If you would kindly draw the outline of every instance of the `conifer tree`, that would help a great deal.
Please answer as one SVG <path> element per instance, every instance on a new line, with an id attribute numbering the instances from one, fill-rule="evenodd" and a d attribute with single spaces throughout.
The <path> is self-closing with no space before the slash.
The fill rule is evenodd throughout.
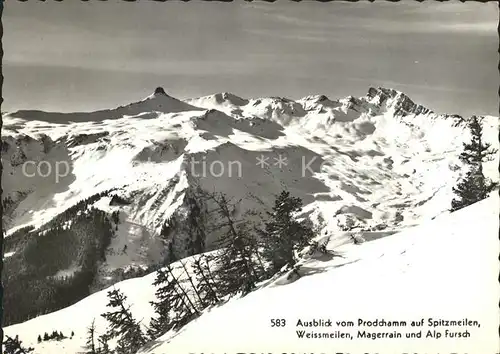
<path id="1" fill-rule="evenodd" d="M 157 289 L 155 293 L 157 301 L 151 302 L 155 310 L 156 316 L 151 321 L 149 326 L 148 335 L 152 338 L 156 338 L 171 329 L 181 327 L 199 314 L 198 311 L 179 281 L 173 274 L 171 266 L 169 265 L 163 269 L 159 269 L 155 280 L 153 284 Z"/>
<path id="2" fill-rule="evenodd" d="M 217 284 L 217 287 L 223 296 L 236 293 L 241 291 L 245 294 L 251 291 L 255 287 L 255 283 L 259 280 L 259 276 L 255 262 L 255 255 L 254 253 L 256 240 L 250 230 L 250 226 L 247 221 L 237 220 L 235 216 L 237 208 L 237 203 L 230 202 L 225 195 L 221 193 L 206 194 L 213 201 L 216 206 L 216 211 L 222 221 L 216 226 L 223 232 L 216 243 L 220 249 L 215 259 L 215 267 L 213 274 Z"/>
<path id="3" fill-rule="evenodd" d="M 37 342 L 39 343 L 43 342 L 42 341 L 41 335 L 38 335 Z"/>
<path id="4" fill-rule="evenodd" d="M 179 327 L 182 326 L 198 315 L 200 314 L 195 305 L 191 300 L 187 292 L 182 285 L 180 280 L 173 275 L 173 270 L 170 266 L 165 268 L 168 275 L 175 285 L 173 289 L 173 296 L 171 297 L 171 301 L 173 304 L 175 309 L 176 315 L 173 320 L 174 320 L 175 325 Z"/>
<path id="5" fill-rule="evenodd" d="M 138 322 L 133 317 L 130 311 L 130 307 L 125 304 L 127 298 L 120 290 L 116 289 L 108 292 L 109 302 L 106 307 L 110 307 L 115 310 L 100 315 L 108 321 L 110 326 L 108 332 L 107 331 L 108 338 L 113 338 L 118 337 L 117 346 L 115 350 L 117 354 L 129 354 L 136 353 L 146 342 L 146 340 Z"/>
<path id="6" fill-rule="evenodd" d="M 22 342 L 19 338 L 17 334 L 15 338 L 8 337 L 7 335 L 3 344 L 4 345 L 4 349 L 3 353 L 6 354 L 25 354 L 30 353 L 34 351 L 34 348 L 30 347 L 26 348 L 22 346 Z"/>
<path id="7" fill-rule="evenodd" d="M 197 288 L 193 281 L 192 277 L 186 266 L 186 265 L 183 261 L 179 261 L 184 271 L 184 273 L 191 286 L 191 288 L 194 292 L 195 293 L 198 300 L 198 304 L 203 308 L 206 307 L 203 305 L 203 301 L 199 294 L 197 290 Z M 194 303 L 194 306 L 196 306 L 196 303 Z"/>
<path id="8" fill-rule="evenodd" d="M 96 353 L 99 354 L 109 354 L 114 353 L 110 349 L 108 344 L 109 340 L 110 339 L 109 334 L 106 333 L 99 336 L 98 341 L 98 347 Z"/>
<path id="9" fill-rule="evenodd" d="M 474 116 L 469 120 L 468 125 L 472 138 L 470 142 L 463 144 L 463 152 L 459 155 L 460 160 L 467 165 L 468 170 L 465 177 L 452 189 L 456 196 L 452 201 L 451 211 L 454 211 L 477 202 L 486 198 L 489 194 L 498 185 L 485 177 L 483 173 L 483 163 L 491 160 L 497 151 L 491 148 L 491 144 L 483 142 L 482 133 L 482 124 L 478 116 Z"/>
<path id="10" fill-rule="evenodd" d="M 218 303 L 220 300 L 217 294 L 217 286 L 214 279 L 210 269 L 209 258 L 205 255 L 201 255 L 193 261 L 193 271 L 196 277 L 197 281 L 196 292 L 200 298 L 201 306 L 206 307 Z"/>
<path id="11" fill-rule="evenodd" d="M 147 333 L 149 337 L 153 340 L 157 338 L 168 331 L 172 326 L 170 315 L 172 308 L 169 299 L 169 295 L 175 284 L 172 282 L 168 282 L 167 272 L 159 268 L 156 273 L 156 277 L 153 283 L 154 287 L 162 286 L 156 290 L 155 294 L 157 301 L 150 302 L 154 309 L 156 316 L 151 319 Z"/>
<path id="12" fill-rule="evenodd" d="M 87 332 L 87 336 L 85 348 L 86 351 L 85 354 L 97 354 L 95 342 L 95 321 L 94 319 L 89 327 L 88 326 Z"/>
<path id="13" fill-rule="evenodd" d="M 261 231 L 264 258 L 268 261 L 271 266 L 270 270 L 272 274 L 278 272 L 283 266 L 287 265 L 292 268 L 297 261 L 296 252 L 311 244 L 314 233 L 312 228 L 307 221 L 299 221 L 295 219 L 295 214 L 301 210 L 302 206 L 302 202 L 300 198 L 292 197 L 288 191 L 282 191 L 275 201 L 275 205 L 269 214 L 269 219 L 265 224 L 265 229 Z"/>

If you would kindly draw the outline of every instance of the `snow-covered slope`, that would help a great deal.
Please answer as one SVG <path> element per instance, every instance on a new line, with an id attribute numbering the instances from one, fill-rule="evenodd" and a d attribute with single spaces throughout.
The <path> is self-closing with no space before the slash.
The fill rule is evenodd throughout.
<path id="1" fill-rule="evenodd" d="M 209 312 L 174 336 L 168 334 L 144 353 L 157 354 L 170 352 L 181 353 L 209 351 L 226 352 L 267 352 L 312 351 L 335 347 L 336 352 L 381 352 L 385 353 L 426 352 L 431 348 L 435 352 L 496 353 L 500 348 L 497 338 L 500 319 L 497 303 L 500 293 L 497 282 L 499 245 L 498 240 L 498 196 L 496 195 L 475 205 L 398 234 L 364 244 L 360 246 L 351 244 L 335 249 L 343 256 L 331 259 L 314 259 L 305 262 L 302 268 L 307 275 L 288 285 L 280 285 L 280 279 L 275 284 Z M 330 333 L 336 330 L 352 334 L 353 339 L 298 339 L 296 330 L 301 330 Z M 428 318 L 447 321 L 468 319 L 479 322 L 479 326 L 429 328 Z M 366 320 L 407 321 L 409 326 L 403 328 L 358 326 L 358 319 Z M 393 333 L 394 329 L 403 334 L 403 339 L 383 339 L 375 341 L 357 337 L 358 331 Z M 296 326 L 299 319 L 306 322 L 315 319 L 331 319 L 335 324 L 330 328 L 307 328 Z M 450 332 L 470 331 L 470 339 L 445 338 L 446 329 Z M 423 339 L 405 339 L 403 333 L 423 331 Z M 442 335 L 441 339 L 424 338 L 429 329 L 439 331 Z M 286 327 L 271 327 L 271 319 L 287 319 Z M 356 326 L 351 328 L 337 326 L 335 321 L 354 321 Z M 425 319 L 423 327 L 411 327 L 411 321 L 419 321 Z"/>
<path id="2" fill-rule="evenodd" d="M 68 123 L 75 122 L 98 121 L 121 118 L 127 116 L 134 116 L 138 115 L 144 118 L 151 118 L 156 116 L 160 113 L 174 113 L 201 109 L 188 104 L 166 94 L 162 87 L 158 87 L 154 93 L 139 101 L 113 109 L 109 109 L 92 112 L 76 112 L 68 113 L 48 112 L 33 110 L 22 110 L 10 113 L 9 116 L 22 119 L 42 121 L 52 123 Z"/>
<path id="3" fill-rule="evenodd" d="M 407 351 L 427 352 L 431 343 L 434 352 L 496 353 L 499 349 L 497 338 L 500 317 L 494 313 L 500 294 L 497 286 L 499 245 L 497 237 L 499 200 L 496 195 L 479 203 L 394 235 L 357 245 L 349 244 L 334 248 L 338 257 L 313 257 L 303 261 L 302 278 L 289 280 L 284 276 L 243 298 L 235 299 L 220 307 L 212 309 L 177 333 L 168 333 L 140 352 L 150 354 L 208 352 L 261 352 L 315 351 L 333 347 L 338 352 L 368 352 L 399 353 Z M 98 316 L 106 310 L 106 291 L 100 291 L 68 308 L 5 329 L 6 335 L 13 336 L 18 334 L 25 343 L 34 346 L 36 353 L 77 353 L 85 339 L 85 329 L 95 317 L 99 333 L 103 328 L 103 320 Z M 134 315 L 146 324 L 152 312 L 149 302 L 153 299 L 154 288 L 150 285 L 154 276 L 150 275 L 115 284 L 128 296 Z M 351 333 L 354 339 L 298 339 L 296 330 Z M 465 318 L 479 323 L 481 327 L 429 327 L 427 318 L 459 321 Z M 36 343 L 36 337 L 42 332 L 61 331 L 65 334 L 75 331 L 74 339 Z M 407 321 L 407 327 L 357 327 L 358 319 L 366 320 Z M 373 332 L 403 332 L 403 339 L 378 339 L 356 338 L 358 331 Z M 298 319 L 305 321 L 320 319 L 333 321 L 333 328 L 302 328 L 296 326 Z M 468 330 L 471 336 L 467 339 L 445 338 L 446 328 L 451 332 Z M 404 339 L 405 333 L 423 330 L 423 339 Z M 271 327 L 271 319 L 286 319 L 286 327 Z M 440 339 L 424 338 L 428 331 L 436 330 L 443 335 Z M 335 321 L 354 321 L 355 327 L 339 327 Z M 411 327 L 411 321 L 417 322 L 425 318 L 423 327 Z"/>

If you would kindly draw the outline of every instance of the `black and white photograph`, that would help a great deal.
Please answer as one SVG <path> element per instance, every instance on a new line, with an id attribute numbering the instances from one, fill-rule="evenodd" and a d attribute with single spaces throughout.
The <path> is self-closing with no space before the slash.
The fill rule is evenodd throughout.
<path id="1" fill-rule="evenodd" d="M 449 1 L 230 1 L 71 1 L 2 1 L 1 204 L 2 294 L 2 354 L 402 354 L 500 354 L 499 269 L 499 10 L 497 2 Z"/>

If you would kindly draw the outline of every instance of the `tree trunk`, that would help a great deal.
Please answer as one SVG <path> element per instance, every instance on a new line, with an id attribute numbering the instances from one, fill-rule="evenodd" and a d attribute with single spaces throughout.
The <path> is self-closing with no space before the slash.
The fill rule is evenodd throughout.
<path id="1" fill-rule="evenodd" d="M 193 290 L 198 298 L 199 301 L 202 306 L 204 307 L 204 303 L 199 294 L 197 290 L 195 285 L 194 284 L 190 275 L 187 270 L 186 266 L 185 265 L 181 260 L 180 262 L 186 274 L 191 285 Z"/>
<path id="2" fill-rule="evenodd" d="M 175 281 L 176 287 L 174 285 L 174 290 L 176 293 L 180 298 L 185 307 L 189 309 L 189 308 L 193 309 L 196 313 L 200 313 L 199 312 L 194 305 L 190 299 L 188 295 L 182 287 L 178 280 L 175 277 L 172 272 L 170 268 L 167 268 L 167 270 Z M 184 296 L 180 295 L 178 291 L 177 292 L 177 288 L 182 292 Z M 188 303 L 189 301 L 190 306 L 185 302 L 186 299 Z"/>

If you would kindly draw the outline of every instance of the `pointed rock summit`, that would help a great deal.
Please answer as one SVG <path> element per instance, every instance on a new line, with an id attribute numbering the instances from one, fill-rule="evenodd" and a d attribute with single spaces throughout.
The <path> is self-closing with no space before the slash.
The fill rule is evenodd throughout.
<path id="1" fill-rule="evenodd" d="M 164 87 L 157 87 L 154 92 L 154 95 L 157 96 L 161 95 L 168 96 L 163 88 Z"/>
<path id="2" fill-rule="evenodd" d="M 414 103 L 406 94 L 395 89 L 379 87 L 377 88 L 370 87 L 367 96 L 372 102 L 382 106 L 383 104 L 387 104 L 393 107 L 395 115 L 401 115 L 416 114 L 414 115 L 422 114 L 433 113 L 433 111 L 419 104 Z"/>

